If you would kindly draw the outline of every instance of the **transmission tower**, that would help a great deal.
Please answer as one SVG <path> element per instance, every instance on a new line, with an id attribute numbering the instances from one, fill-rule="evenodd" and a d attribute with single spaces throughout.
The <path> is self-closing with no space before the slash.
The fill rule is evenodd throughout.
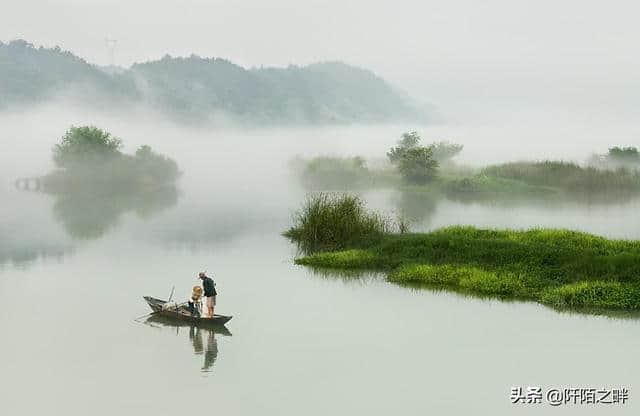
<path id="1" fill-rule="evenodd" d="M 115 49 L 117 44 L 117 40 L 115 39 L 105 38 L 105 43 L 107 51 L 109 64 L 111 66 L 115 66 Z"/>

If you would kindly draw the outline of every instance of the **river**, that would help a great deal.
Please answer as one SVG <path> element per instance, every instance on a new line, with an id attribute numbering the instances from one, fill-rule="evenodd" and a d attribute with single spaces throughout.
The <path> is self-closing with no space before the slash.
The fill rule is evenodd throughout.
<path id="1" fill-rule="evenodd" d="M 635 358 L 640 342 L 640 321 L 632 316 L 600 316 L 556 311 L 538 304 L 474 298 L 444 291 L 413 290 L 387 283 L 381 275 L 344 276 L 318 273 L 293 264 L 296 248 L 280 236 L 306 194 L 290 176 L 275 133 L 271 140 L 249 141 L 245 147 L 224 139 L 200 152 L 201 138 L 163 146 L 160 150 L 176 157 L 184 173 L 176 193 L 145 201 L 63 199 L 14 189 L 7 175 L 0 191 L 0 300 L 2 413 L 8 415 L 35 414 L 97 415 L 130 414 L 331 415 L 506 414 L 549 412 L 550 405 L 512 405 L 510 399 L 511 387 L 572 388 L 633 388 L 640 369 Z M 565 227 L 617 238 L 640 238 L 639 200 L 613 204 L 574 202 L 549 206 L 543 203 L 466 203 L 449 200 L 425 201 L 419 196 L 392 191 L 371 191 L 362 194 L 373 209 L 410 212 L 415 230 L 432 229 L 451 224 L 524 228 L 538 226 Z M 233 315 L 225 331 L 198 330 L 159 322 L 137 323 L 133 319 L 149 312 L 141 296 L 167 297 L 175 285 L 175 298 L 186 299 L 200 270 L 206 270 L 218 282 L 218 313 Z M 634 414 L 638 409 L 632 389 L 630 402 L 610 408 L 618 414 Z M 605 410 L 600 406 L 564 406 L 563 412 L 573 414 Z M 304 146 L 298 142 L 290 153 L 301 152 Z"/>

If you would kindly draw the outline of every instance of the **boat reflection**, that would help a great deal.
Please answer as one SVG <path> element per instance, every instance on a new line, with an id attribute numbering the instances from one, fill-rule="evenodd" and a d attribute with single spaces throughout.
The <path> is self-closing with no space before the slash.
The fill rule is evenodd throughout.
<path id="1" fill-rule="evenodd" d="M 144 323 L 148 325 L 156 327 L 175 328 L 175 333 L 179 336 L 181 332 L 187 332 L 189 340 L 193 348 L 195 355 L 203 356 L 203 363 L 200 371 L 207 373 L 211 371 L 218 357 L 218 340 L 215 336 L 232 336 L 231 332 L 225 327 L 220 325 L 193 325 L 187 322 L 183 322 L 162 316 L 155 315 L 148 318 Z"/>

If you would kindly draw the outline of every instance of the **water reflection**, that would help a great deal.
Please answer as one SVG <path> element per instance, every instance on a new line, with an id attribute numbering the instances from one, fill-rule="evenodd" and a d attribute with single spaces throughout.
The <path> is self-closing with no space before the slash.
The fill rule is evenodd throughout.
<path id="1" fill-rule="evenodd" d="M 43 195 L 29 192 L 20 192 L 12 190 L 0 190 L 0 241 L 0 267 L 7 265 L 22 267 L 27 266 L 46 258 L 51 258 L 60 261 L 73 252 L 74 248 L 73 243 L 59 226 L 50 220 L 51 204 L 51 199 Z"/>
<path id="2" fill-rule="evenodd" d="M 202 369 L 203 372 L 209 372 L 215 363 L 218 355 L 218 348 L 217 341 L 215 338 L 215 332 L 211 330 L 206 330 L 199 328 L 190 327 L 189 332 L 189 337 L 192 343 L 196 355 L 204 355 L 204 359 Z M 206 332 L 206 349 L 203 341 L 203 333 Z"/>
<path id="3" fill-rule="evenodd" d="M 408 220 L 412 231 L 418 232 L 432 230 L 452 225 L 472 225 L 483 228 L 512 228 L 519 229 L 537 227 L 559 228 L 575 230 L 603 236 L 609 238 L 619 238 L 636 239 L 640 238 L 640 220 L 636 213 L 640 207 L 640 197 L 631 194 L 627 198 L 601 197 L 590 195 L 573 198 L 558 195 L 536 198 L 505 194 L 468 194 L 448 195 L 417 190 L 405 190 L 403 191 L 390 191 L 387 203 L 391 205 Z"/>
<path id="4" fill-rule="evenodd" d="M 24 245 L 19 242 L 10 242 L 2 241 L 0 244 L 0 266 L 8 265 L 25 266 L 35 262 L 42 258 L 56 258 L 61 261 L 67 255 L 72 252 L 72 246 L 61 246 L 49 245 L 45 243 L 33 242 L 28 245 Z"/>
<path id="5" fill-rule="evenodd" d="M 55 219 L 60 222 L 71 237 L 82 239 L 94 239 L 99 238 L 118 225 L 120 217 L 126 212 L 134 212 L 141 218 L 147 218 L 161 211 L 176 205 L 178 198 L 178 191 L 173 185 L 156 190 L 144 192 L 118 192 L 109 194 L 95 193 L 89 194 L 76 192 L 55 194 L 56 198 L 53 209 Z"/>
<path id="6" fill-rule="evenodd" d="M 411 224 L 421 224 L 424 226 L 428 226 L 437 209 L 438 204 L 441 197 L 433 192 L 425 191 L 402 191 L 394 196 L 394 203 L 399 213 Z"/>
<path id="7" fill-rule="evenodd" d="M 200 325 L 196 326 L 188 323 L 175 320 L 165 317 L 155 315 L 148 318 L 144 323 L 154 327 L 171 328 L 175 329 L 176 336 L 183 336 L 186 331 L 188 340 L 193 349 L 194 355 L 198 356 L 202 356 L 202 362 L 201 371 L 205 373 L 212 372 L 214 365 L 218 358 L 218 340 L 216 336 L 232 336 L 231 332 L 224 326 L 218 325 Z"/>
<path id="8" fill-rule="evenodd" d="M 384 278 L 384 273 L 378 272 L 374 270 L 344 269 L 331 268 L 314 266 L 301 266 L 310 272 L 310 276 L 327 280 L 338 280 L 350 285 L 357 284 L 364 285 L 368 284 L 372 281 Z"/>
<path id="9" fill-rule="evenodd" d="M 136 237 L 176 249 L 184 248 L 194 251 L 202 247 L 207 247 L 218 244 L 224 244 L 244 233 L 254 230 L 262 224 L 262 218 L 257 214 L 235 206 L 226 206 L 207 199 L 201 200 L 195 200 L 187 198 L 187 200 L 181 200 L 180 208 L 164 215 L 159 220 L 158 226 L 147 227 L 136 231 Z"/>

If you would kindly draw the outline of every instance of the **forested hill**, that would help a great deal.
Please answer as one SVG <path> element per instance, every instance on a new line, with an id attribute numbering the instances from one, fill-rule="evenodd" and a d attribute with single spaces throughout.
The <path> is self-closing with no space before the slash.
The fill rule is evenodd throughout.
<path id="1" fill-rule="evenodd" d="M 421 120 L 426 118 L 425 112 L 406 96 L 369 71 L 338 62 L 322 63 L 301 67 L 246 69 L 221 58 L 203 58 L 193 55 L 186 58 L 175 58 L 168 56 L 156 61 L 137 64 L 128 69 L 117 70 L 101 68 L 59 48 L 37 48 L 25 41 L 19 40 L 5 44 L 0 42 L 0 109 L 21 108 L 61 96 L 100 108 L 107 105 L 143 104 L 172 118 L 188 121 L 204 121 L 223 116 L 254 123 L 334 123 Z"/>

